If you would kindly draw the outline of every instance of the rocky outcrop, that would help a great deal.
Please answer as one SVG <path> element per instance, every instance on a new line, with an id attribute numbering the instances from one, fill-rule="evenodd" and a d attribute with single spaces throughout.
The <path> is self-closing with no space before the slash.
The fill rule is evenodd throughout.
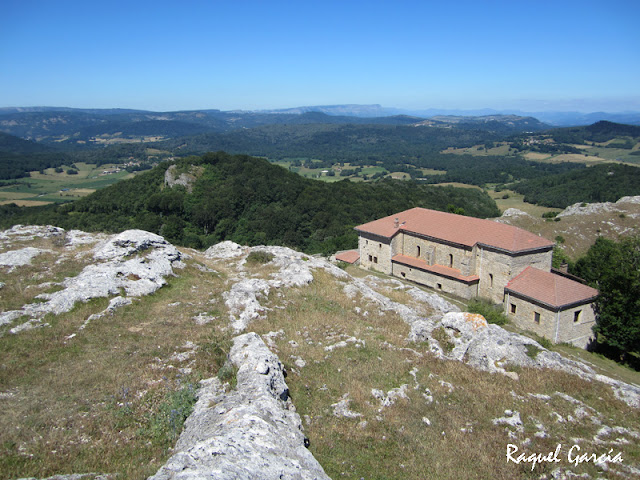
<path id="1" fill-rule="evenodd" d="M 176 165 L 171 165 L 166 171 L 164 180 L 166 185 L 171 188 L 178 185 L 185 187 L 188 193 L 192 193 L 193 184 L 201 173 L 202 169 L 201 167 L 191 166 L 188 172 L 184 172 L 179 175 L 177 173 L 177 169 Z"/>
<path id="2" fill-rule="evenodd" d="M 410 338 L 414 342 L 429 341 L 432 350 L 444 358 L 461 361 L 481 370 L 504 374 L 515 379 L 519 378 L 517 373 L 510 370 L 511 366 L 538 368 L 548 368 L 573 374 L 589 381 L 594 380 L 609 384 L 618 398 L 633 407 L 640 407 L 640 388 L 598 374 L 590 367 L 583 363 L 568 359 L 555 352 L 551 352 L 529 337 L 510 332 L 497 325 L 490 324 L 480 315 L 464 312 L 460 313 L 452 312 L 445 315 L 439 320 L 412 323 Z M 447 337 L 444 346 L 442 338 L 436 340 L 435 330 L 443 329 Z"/>
<path id="3" fill-rule="evenodd" d="M 217 378 L 204 381 L 194 411 L 185 423 L 184 430 L 175 447 L 175 453 L 168 461 L 151 479 L 156 480 L 214 478 L 218 480 L 257 479 L 293 479 L 298 480 L 329 479 L 320 465 L 307 449 L 308 441 L 303 434 L 301 420 L 291 403 L 282 365 L 276 356 L 272 354 L 258 335 L 252 332 L 235 337 L 229 358 L 237 368 L 237 387 L 227 394 Z"/>
<path id="4" fill-rule="evenodd" d="M 605 212 L 614 212 L 623 211 L 619 208 L 624 204 L 640 204 L 640 196 L 628 196 L 620 198 L 617 202 L 591 203 L 577 203 L 570 206 L 556 216 L 560 218 L 575 215 L 590 215 Z"/>
<path id="5" fill-rule="evenodd" d="M 204 253 L 206 257 L 216 259 L 234 258 L 242 255 L 245 253 L 245 249 L 238 244 L 234 242 L 230 241 L 224 241 L 219 243 L 208 248 Z"/>
<path id="6" fill-rule="evenodd" d="M 345 272 L 325 259 L 316 257 L 311 257 L 286 247 L 272 246 L 261 246 L 243 249 L 232 242 L 223 242 L 210 248 L 204 253 L 207 257 L 215 259 L 225 259 L 237 257 L 252 252 L 265 252 L 273 257 L 268 264 L 278 267 L 278 271 L 272 274 L 270 279 L 252 278 L 239 278 L 223 296 L 228 309 L 231 326 L 238 333 L 244 331 L 252 320 L 256 319 L 265 311 L 264 307 L 260 304 L 260 300 L 267 297 L 272 289 L 296 287 L 301 287 L 313 282 L 313 269 L 324 269 L 336 277 L 341 278 L 349 277 Z M 244 275 L 243 266 L 246 261 L 244 256 L 239 262 L 238 267 L 241 277 Z"/>
<path id="7" fill-rule="evenodd" d="M 63 290 L 36 296 L 41 302 L 24 305 L 21 309 L 0 313 L 0 325 L 8 324 L 18 318 L 25 316 L 30 317 L 26 322 L 10 330 L 11 334 L 40 325 L 40 319 L 50 312 L 57 315 L 71 310 L 76 303 L 85 302 L 93 298 L 117 295 L 123 290 L 127 297 L 138 297 L 152 293 L 166 283 L 165 277 L 173 273 L 173 268 L 182 266 L 181 253 L 161 236 L 139 230 L 129 230 L 111 237 L 94 248 L 93 257 L 96 262 L 85 267 L 78 276 L 66 278 L 62 283 Z"/>
<path id="8" fill-rule="evenodd" d="M 31 247 L 26 247 L 21 249 L 0 253 L 0 266 L 9 267 L 7 272 L 12 272 L 16 267 L 28 265 L 31 263 L 32 259 L 41 254 L 47 252 L 47 250 Z"/>

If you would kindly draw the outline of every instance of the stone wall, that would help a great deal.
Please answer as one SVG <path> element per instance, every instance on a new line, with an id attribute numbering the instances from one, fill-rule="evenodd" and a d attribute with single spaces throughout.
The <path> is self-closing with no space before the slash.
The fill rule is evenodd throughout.
<path id="1" fill-rule="evenodd" d="M 592 329 L 595 323 L 595 315 L 593 303 L 579 305 L 557 312 L 533 303 L 525 299 L 508 293 L 505 297 L 505 314 L 520 328 L 531 331 L 556 343 L 567 342 L 584 349 L 594 337 Z"/>
<path id="2" fill-rule="evenodd" d="M 596 322 L 594 307 L 594 303 L 577 306 L 560 312 L 560 325 L 558 335 L 558 342 L 566 342 L 585 349 L 587 346 L 595 337 L 592 329 Z"/>
<path id="3" fill-rule="evenodd" d="M 522 255 L 510 255 L 486 248 L 482 246 L 475 246 L 474 250 L 477 268 L 476 274 L 480 277 L 479 297 L 490 299 L 494 303 L 502 303 L 505 288 L 509 281 L 522 272 L 526 267 L 531 266 L 544 271 L 550 271 L 552 252 L 551 250 L 547 251 Z"/>
<path id="4" fill-rule="evenodd" d="M 371 269 L 391 275 L 392 271 L 391 265 L 392 247 L 396 244 L 398 236 L 391 240 L 390 239 L 360 232 L 359 241 L 360 262 L 361 266 L 367 269 Z"/>
<path id="5" fill-rule="evenodd" d="M 412 281 L 431 288 L 437 291 L 455 295 L 462 298 L 469 299 L 473 298 L 477 296 L 477 282 L 469 284 L 461 281 L 445 277 L 413 267 L 411 267 L 394 262 L 392 266 L 392 275 L 401 278 Z"/>

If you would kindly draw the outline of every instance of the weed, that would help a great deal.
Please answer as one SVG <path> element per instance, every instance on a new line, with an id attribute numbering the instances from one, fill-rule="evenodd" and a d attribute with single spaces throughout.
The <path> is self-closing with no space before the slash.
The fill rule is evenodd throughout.
<path id="1" fill-rule="evenodd" d="M 232 363 L 228 361 L 221 367 L 217 374 L 217 376 L 221 382 L 230 384 L 231 388 L 235 388 L 237 384 L 237 368 Z"/>
<path id="2" fill-rule="evenodd" d="M 530 358 L 535 359 L 540 351 L 542 350 L 532 344 L 526 344 L 525 347 L 527 351 L 526 353 Z"/>
<path id="3" fill-rule="evenodd" d="M 170 447 L 175 442 L 181 431 L 185 420 L 191 413 L 194 405 L 197 399 L 195 386 L 189 383 L 179 390 L 170 392 L 166 395 L 164 400 L 160 405 L 158 410 L 149 420 L 148 426 L 142 429 L 141 433 L 150 438 L 155 442 Z"/>
<path id="4" fill-rule="evenodd" d="M 480 314 L 486 319 L 488 323 L 492 323 L 498 325 L 504 325 L 510 322 L 499 306 L 495 305 L 488 300 L 478 298 L 470 301 L 467 308 L 469 312 Z"/>
<path id="5" fill-rule="evenodd" d="M 274 257 L 274 255 L 268 252 L 261 250 L 257 250 L 250 252 L 246 259 L 246 263 L 251 265 L 252 264 L 265 264 L 270 262 Z"/>
<path id="6" fill-rule="evenodd" d="M 445 327 L 439 327 L 435 329 L 431 332 L 431 337 L 438 341 L 441 347 L 445 353 L 450 353 L 456 345 L 451 341 L 444 328 Z"/>

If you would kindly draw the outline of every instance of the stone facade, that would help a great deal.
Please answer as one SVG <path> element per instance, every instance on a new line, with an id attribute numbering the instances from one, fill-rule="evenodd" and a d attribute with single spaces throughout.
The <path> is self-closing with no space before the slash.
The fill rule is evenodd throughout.
<path id="1" fill-rule="evenodd" d="M 527 298 L 506 293 L 504 303 L 505 313 L 518 327 L 546 338 L 556 343 L 569 343 L 585 349 L 594 338 L 592 329 L 596 321 L 593 303 L 580 304 L 560 309 L 549 307 L 533 301 Z"/>
<path id="2" fill-rule="evenodd" d="M 402 278 L 464 299 L 485 298 L 496 304 L 504 304 L 505 312 L 522 328 L 530 330 L 555 342 L 568 342 L 585 347 L 592 337 L 591 328 L 595 322 L 592 302 L 598 292 L 582 285 L 577 300 L 573 294 L 568 302 L 558 298 L 558 303 L 547 304 L 543 300 L 555 292 L 555 275 L 551 273 L 553 243 L 523 230 L 494 222 L 416 208 L 357 227 L 361 267 Z M 537 283 L 545 284 L 539 295 L 518 295 L 518 287 L 537 290 Z M 563 278 L 562 285 L 567 299 L 566 290 L 581 284 Z M 538 275 L 534 280 L 530 273 L 531 267 L 537 272 L 546 272 L 542 278 Z M 506 292 L 514 279 L 520 279 L 514 291 Z"/>
<path id="3" fill-rule="evenodd" d="M 378 271 L 390 275 L 392 274 L 391 259 L 392 244 L 398 243 L 396 239 L 391 239 L 369 234 L 361 234 L 359 238 L 360 265 L 364 268 Z"/>

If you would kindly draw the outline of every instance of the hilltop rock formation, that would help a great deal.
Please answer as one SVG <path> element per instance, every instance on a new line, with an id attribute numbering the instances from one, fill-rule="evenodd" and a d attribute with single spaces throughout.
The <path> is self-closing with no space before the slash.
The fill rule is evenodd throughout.
<path id="1" fill-rule="evenodd" d="M 173 273 L 173 268 L 182 266 L 181 258 L 182 254 L 172 245 L 158 235 L 139 230 L 129 230 L 110 237 L 106 241 L 99 243 L 93 250 L 93 257 L 96 262 L 85 267 L 79 275 L 67 278 L 60 284 L 64 288 L 53 293 L 44 293 L 36 296 L 41 302 L 28 304 L 17 310 L 8 311 L 0 314 L 0 325 L 4 325 L 24 316 L 29 318 L 26 322 L 11 329 L 10 333 L 17 333 L 23 330 L 44 325 L 40 320 L 48 313 L 59 314 L 70 311 L 77 302 L 84 302 L 97 297 L 107 297 L 119 294 L 122 289 L 127 297 L 138 297 L 152 293 L 166 283 L 165 277 Z M 16 250 L 3 253 L 4 257 L 15 258 Z M 109 305 L 112 309 L 124 303 Z M 60 235 L 64 232 L 58 229 L 55 234 Z M 25 231 L 17 229 L 19 235 Z"/>
<path id="2" fill-rule="evenodd" d="M 307 449 L 308 441 L 302 432 L 302 423 L 289 398 L 289 391 L 283 375 L 283 367 L 279 360 L 266 346 L 260 337 L 253 332 L 235 337 L 229 358 L 237 368 L 237 387 L 227 394 L 217 378 L 204 381 L 199 393 L 199 399 L 192 414 L 187 420 L 172 457 L 150 480 L 191 479 L 214 478 L 220 480 L 256 479 L 290 479 L 294 480 L 329 479 L 320 465 Z"/>

